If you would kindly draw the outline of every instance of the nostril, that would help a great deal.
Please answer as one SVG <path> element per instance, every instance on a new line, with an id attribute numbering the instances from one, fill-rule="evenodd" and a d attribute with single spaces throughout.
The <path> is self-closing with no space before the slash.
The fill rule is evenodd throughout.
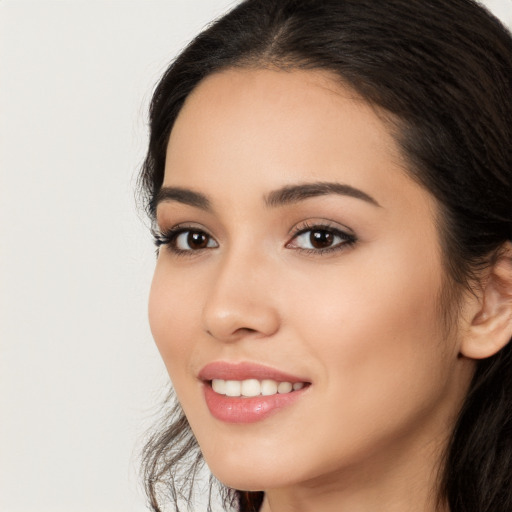
<path id="1" fill-rule="evenodd" d="M 231 334 L 235 336 L 239 335 L 250 334 L 259 332 L 255 329 L 249 328 L 238 328 Z M 206 330 L 207 334 L 212 337 L 216 337 L 210 330 Z"/>
<path id="2" fill-rule="evenodd" d="M 240 328 L 236 330 L 235 333 L 245 333 L 249 334 L 250 333 L 254 333 L 258 331 L 256 329 L 248 328 Z"/>

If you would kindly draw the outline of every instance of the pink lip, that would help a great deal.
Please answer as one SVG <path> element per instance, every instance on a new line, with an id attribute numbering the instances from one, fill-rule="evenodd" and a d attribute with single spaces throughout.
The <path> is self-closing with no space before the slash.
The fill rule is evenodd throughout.
<path id="1" fill-rule="evenodd" d="M 252 363 L 240 363 L 236 364 L 225 362 L 216 362 L 207 365 L 200 371 L 198 376 L 203 382 L 204 393 L 206 404 L 212 416 L 221 421 L 229 423 L 251 423 L 263 420 L 286 407 L 291 405 L 299 399 L 310 386 L 306 386 L 300 390 L 287 393 L 268 396 L 247 397 L 229 397 L 214 392 L 210 383 L 212 379 L 235 380 L 258 379 L 258 380 L 271 379 L 280 382 L 309 382 L 305 379 L 261 365 Z"/>
<path id="2" fill-rule="evenodd" d="M 258 379 L 258 380 L 271 379 L 280 382 L 289 382 L 293 383 L 302 382 L 308 382 L 307 379 L 296 376 L 259 364 L 246 362 L 238 363 L 232 363 L 221 361 L 211 363 L 202 368 L 198 375 L 199 379 L 205 381 L 211 381 L 212 379 L 235 380 Z"/>

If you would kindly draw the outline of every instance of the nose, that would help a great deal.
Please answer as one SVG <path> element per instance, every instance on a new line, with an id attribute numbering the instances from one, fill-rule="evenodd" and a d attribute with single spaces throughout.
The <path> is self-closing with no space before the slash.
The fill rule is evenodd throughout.
<path id="1" fill-rule="evenodd" d="M 212 337 L 222 342 L 232 342 L 248 336 L 257 338 L 270 337 L 278 331 L 280 322 L 274 291 L 276 282 L 272 271 L 262 258 L 238 253 L 229 256 L 217 264 L 203 308 L 203 322 L 205 331 Z"/>

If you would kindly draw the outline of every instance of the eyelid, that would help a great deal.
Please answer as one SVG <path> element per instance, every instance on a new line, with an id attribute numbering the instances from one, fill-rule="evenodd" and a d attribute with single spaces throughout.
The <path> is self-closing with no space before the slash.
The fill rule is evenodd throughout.
<path id="1" fill-rule="evenodd" d="M 313 229 L 322 229 L 336 231 L 348 236 L 356 238 L 355 232 L 347 226 L 333 220 L 324 218 L 312 218 L 297 223 L 289 230 L 288 234 L 292 237 Z"/>
<path id="2" fill-rule="evenodd" d="M 326 219 L 314 219 L 300 222 L 290 230 L 290 238 L 285 247 L 310 254 L 324 254 L 345 249 L 355 244 L 359 240 L 354 232 L 348 227 Z M 332 246 L 324 248 L 305 248 L 292 245 L 292 242 L 308 232 L 313 232 L 316 231 L 324 231 L 329 232 L 343 240 Z"/>
<path id="3" fill-rule="evenodd" d="M 289 232 L 288 239 L 284 247 L 302 252 L 317 255 L 346 249 L 356 243 L 358 239 L 352 229 L 331 220 L 325 219 L 309 219 L 296 224 Z M 161 246 L 165 246 L 168 251 L 175 255 L 192 257 L 200 254 L 205 250 L 219 248 L 219 243 L 215 237 L 202 225 L 190 222 L 182 222 L 169 228 L 157 227 L 151 229 L 158 254 Z M 340 240 L 328 247 L 301 247 L 293 243 L 301 236 L 310 231 L 324 231 L 332 234 Z M 177 238 L 188 231 L 203 233 L 209 238 L 208 243 L 206 247 L 182 249 L 176 245 Z M 211 246 L 209 241 L 213 241 L 215 245 Z"/>
<path id="4" fill-rule="evenodd" d="M 179 256 L 187 256 L 192 257 L 205 250 L 216 248 L 220 246 L 214 236 L 204 226 L 193 223 L 185 222 L 174 225 L 170 228 L 154 227 L 151 231 L 153 236 L 154 242 L 157 247 L 157 254 L 162 246 L 164 246 L 172 253 Z M 174 245 L 177 239 L 180 235 L 190 231 L 203 233 L 215 242 L 215 247 L 208 247 L 197 249 L 180 249 Z"/>

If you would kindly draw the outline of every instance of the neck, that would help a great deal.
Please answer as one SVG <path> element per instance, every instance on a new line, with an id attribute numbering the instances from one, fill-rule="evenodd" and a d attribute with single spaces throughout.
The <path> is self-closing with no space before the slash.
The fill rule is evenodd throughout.
<path id="1" fill-rule="evenodd" d="M 385 495 L 379 496 L 374 491 L 363 496 L 356 493 L 338 493 L 332 492 L 327 494 L 299 493 L 295 494 L 283 492 L 274 493 L 274 492 L 267 493 L 260 512 L 374 512 L 378 510 L 384 512 L 450 512 L 447 503 L 437 504 L 435 498 L 425 497 L 416 500 L 420 497 L 415 493 L 411 496 L 398 497 Z"/>
<path id="2" fill-rule="evenodd" d="M 374 458 L 369 459 L 367 464 L 361 464 L 356 467 L 347 468 L 327 478 L 323 477 L 315 480 L 284 488 L 266 490 L 261 512 L 373 512 L 377 510 L 381 512 L 449 512 L 449 505 L 438 497 L 440 467 L 445 441 L 434 446 L 430 443 L 417 450 L 415 457 L 411 458 L 409 450 L 404 451 L 409 455 L 401 460 L 399 454 L 395 452 L 394 457 L 379 461 Z"/>

